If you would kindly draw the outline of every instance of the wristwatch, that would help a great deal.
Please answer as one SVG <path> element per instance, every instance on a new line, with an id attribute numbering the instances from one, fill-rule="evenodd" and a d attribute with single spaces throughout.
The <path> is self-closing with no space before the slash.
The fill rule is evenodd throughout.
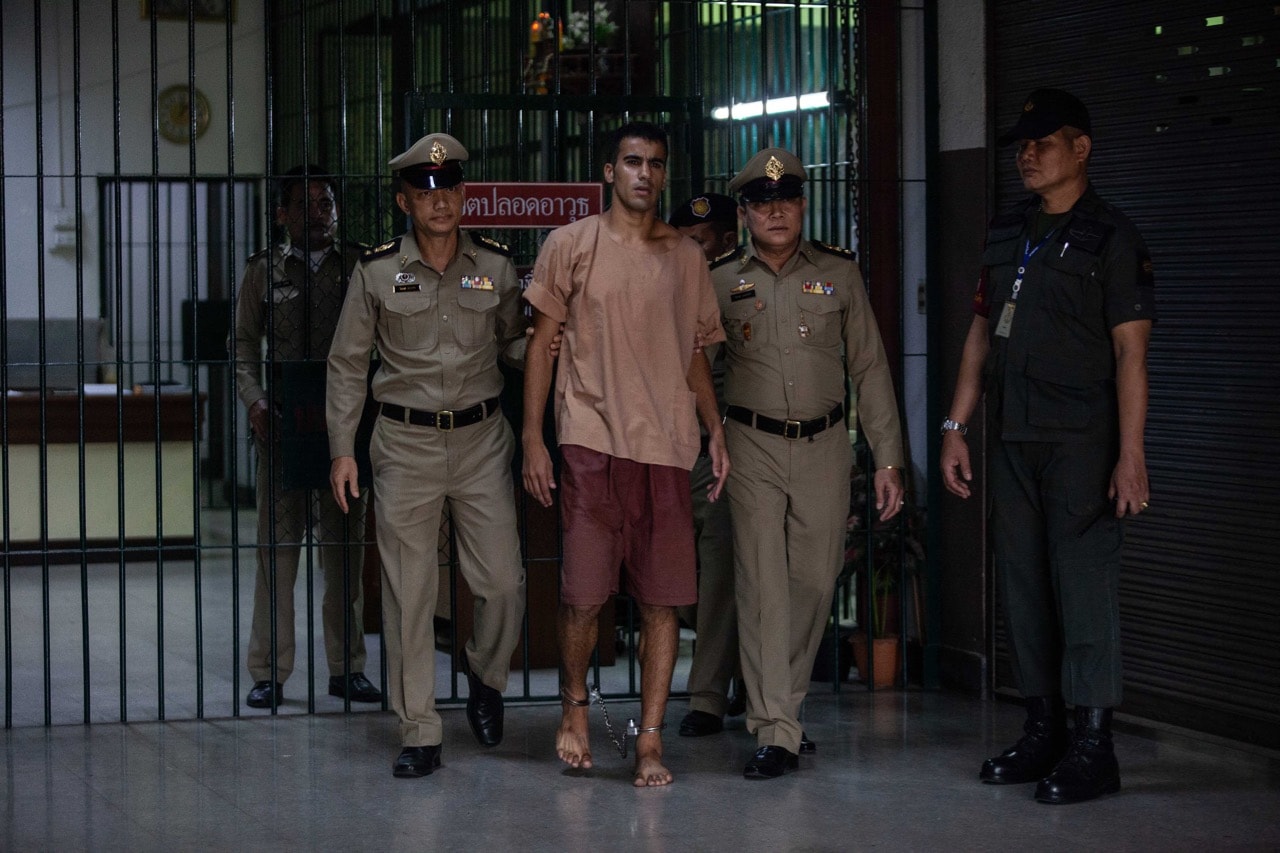
<path id="1" fill-rule="evenodd" d="M 949 431 L 957 431 L 963 436 L 967 434 L 968 428 L 966 424 L 958 422 L 948 417 L 942 423 L 940 432 L 943 436 Z"/>

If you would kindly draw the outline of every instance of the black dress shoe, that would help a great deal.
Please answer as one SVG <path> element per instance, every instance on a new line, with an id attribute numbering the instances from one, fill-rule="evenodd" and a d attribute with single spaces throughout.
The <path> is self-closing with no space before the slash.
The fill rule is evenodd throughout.
<path id="1" fill-rule="evenodd" d="M 478 742 L 483 747 L 493 747 L 498 745 L 503 737 L 503 726 L 504 710 L 502 694 L 497 690 L 485 684 L 473 673 L 464 653 L 464 668 L 468 679 L 469 693 L 466 709 L 467 719 Z"/>
<path id="2" fill-rule="evenodd" d="M 329 680 L 328 691 L 329 695 L 348 699 L 353 702 L 359 702 L 376 703 L 382 701 L 383 695 L 367 678 L 363 673 L 351 673 L 347 676 L 332 676 Z"/>
<path id="3" fill-rule="evenodd" d="M 799 766 L 798 756 L 783 747 L 773 745 L 761 747 L 747 764 L 744 770 L 744 777 L 748 779 L 770 779 L 778 777 L 789 771 L 798 770 Z"/>
<path id="4" fill-rule="evenodd" d="M 722 718 L 707 712 L 692 710 L 682 719 L 679 728 L 679 735 L 685 737 L 699 737 L 716 734 L 723 731 L 723 723 Z"/>
<path id="5" fill-rule="evenodd" d="M 283 701 L 282 684 L 278 682 L 274 683 L 268 680 L 262 680 L 255 683 L 249 692 L 246 701 L 247 706 L 255 708 L 270 708 L 274 705 L 277 706 Z"/>
<path id="6" fill-rule="evenodd" d="M 809 739 L 806 733 L 802 732 L 802 736 L 799 746 L 799 754 L 808 755 L 816 754 L 816 742 Z"/>
<path id="7" fill-rule="evenodd" d="M 393 776 L 401 778 L 419 778 L 430 774 L 441 765 L 441 745 L 435 745 L 404 748 L 393 765 Z"/>

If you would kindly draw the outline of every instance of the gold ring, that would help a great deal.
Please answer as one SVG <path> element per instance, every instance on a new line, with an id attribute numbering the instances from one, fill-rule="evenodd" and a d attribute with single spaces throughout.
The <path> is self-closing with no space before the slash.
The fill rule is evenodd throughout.
<path id="1" fill-rule="evenodd" d="M 1140 503 L 1140 505 L 1142 509 L 1146 509 L 1149 507 L 1149 503 L 1145 501 L 1144 501 Z"/>

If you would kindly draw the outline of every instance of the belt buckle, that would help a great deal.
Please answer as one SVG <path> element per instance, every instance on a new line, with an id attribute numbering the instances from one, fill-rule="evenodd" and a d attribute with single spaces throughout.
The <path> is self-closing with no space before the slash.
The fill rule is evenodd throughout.
<path id="1" fill-rule="evenodd" d="M 436 413 L 436 426 L 439 431 L 453 431 L 454 427 L 454 412 L 447 410 Z M 445 424 L 447 418 L 447 427 Z"/>
<path id="2" fill-rule="evenodd" d="M 783 423 L 783 437 L 789 440 L 797 440 L 801 438 L 801 422 L 794 420 L 785 420 Z M 793 426 L 795 434 L 793 436 L 791 433 Z"/>

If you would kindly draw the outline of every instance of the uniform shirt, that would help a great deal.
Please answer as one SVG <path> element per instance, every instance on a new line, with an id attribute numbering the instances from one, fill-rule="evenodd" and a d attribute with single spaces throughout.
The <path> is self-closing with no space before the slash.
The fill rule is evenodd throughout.
<path id="1" fill-rule="evenodd" d="M 1156 319 L 1156 304 L 1150 255 L 1138 231 L 1121 212 L 1101 199 L 1090 186 L 1044 243 L 1029 259 L 1017 299 L 1012 298 L 1013 284 L 1035 226 L 1038 199 L 1033 198 L 991 221 L 979 287 L 974 299 L 974 312 L 988 318 L 991 348 L 986 367 L 986 389 L 1004 441 L 1087 441 L 1118 430 L 1114 351 L 1110 330 L 1123 322 Z M 1008 337 L 995 335 L 1005 304 L 1015 303 Z"/>
<path id="2" fill-rule="evenodd" d="M 665 252 L 622 246 L 602 228 L 599 216 L 591 216 L 552 231 L 540 251 L 525 298 L 540 312 L 566 325 L 556 380 L 555 405 L 558 441 L 638 462 L 691 469 L 701 448 L 694 396 L 686 382 L 697 334 L 701 333 L 708 344 L 724 339 L 704 255 L 696 242 L 686 236 Z"/>
<path id="3" fill-rule="evenodd" d="M 270 365 L 286 361 L 323 361 L 327 356 L 341 308 L 346 284 L 352 268 L 365 247 L 350 243 L 342 252 L 331 246 L 313 271 L 308 256 L 297 248 L 286 243 L 256 253 L 249 258 L 239 292 L 235 315 L 234 346 L 237 394 L 247 409 L 267 396 L 263 376 L 263 342 L 266 338 L 266 360 Z"/>
<path id="4" fill-rule="evenodd" d="M 849 252 L 804 240 L 777 275 L 757 256 L 751 242 L 741 252 L 717 263 L 711 273 L 721 310 L 727 341 L 725 402 L 775 419 L 803 421 L 824 416 L 845 400 L 846 374 L 857 399 L 858 417 L 874 452 L 877 467 L 904 465 L 904 457 L 897 405 L 888 363 L 857 263 Z"/>
<path id="5" fill-rule="evenodd" d="M 519 282 L 510 259 L 495 242 L 460 231 L 456 254 L 441 274 L 422 261 L 413 231 L 365 254 L 355 268 L 328 359 L 327 412 L 331 457 L 354 455 L 354 440 L 366 394 L 366 380 L 371 351 L 376 347 L 382 361 L 371 383 L 374 400 L 429 412 L 458 411 L 500 395 L 503 383 L 497 362 L 500 353 L 514 364 L 523 361 L 525 318 L 521 312 Z"/>

